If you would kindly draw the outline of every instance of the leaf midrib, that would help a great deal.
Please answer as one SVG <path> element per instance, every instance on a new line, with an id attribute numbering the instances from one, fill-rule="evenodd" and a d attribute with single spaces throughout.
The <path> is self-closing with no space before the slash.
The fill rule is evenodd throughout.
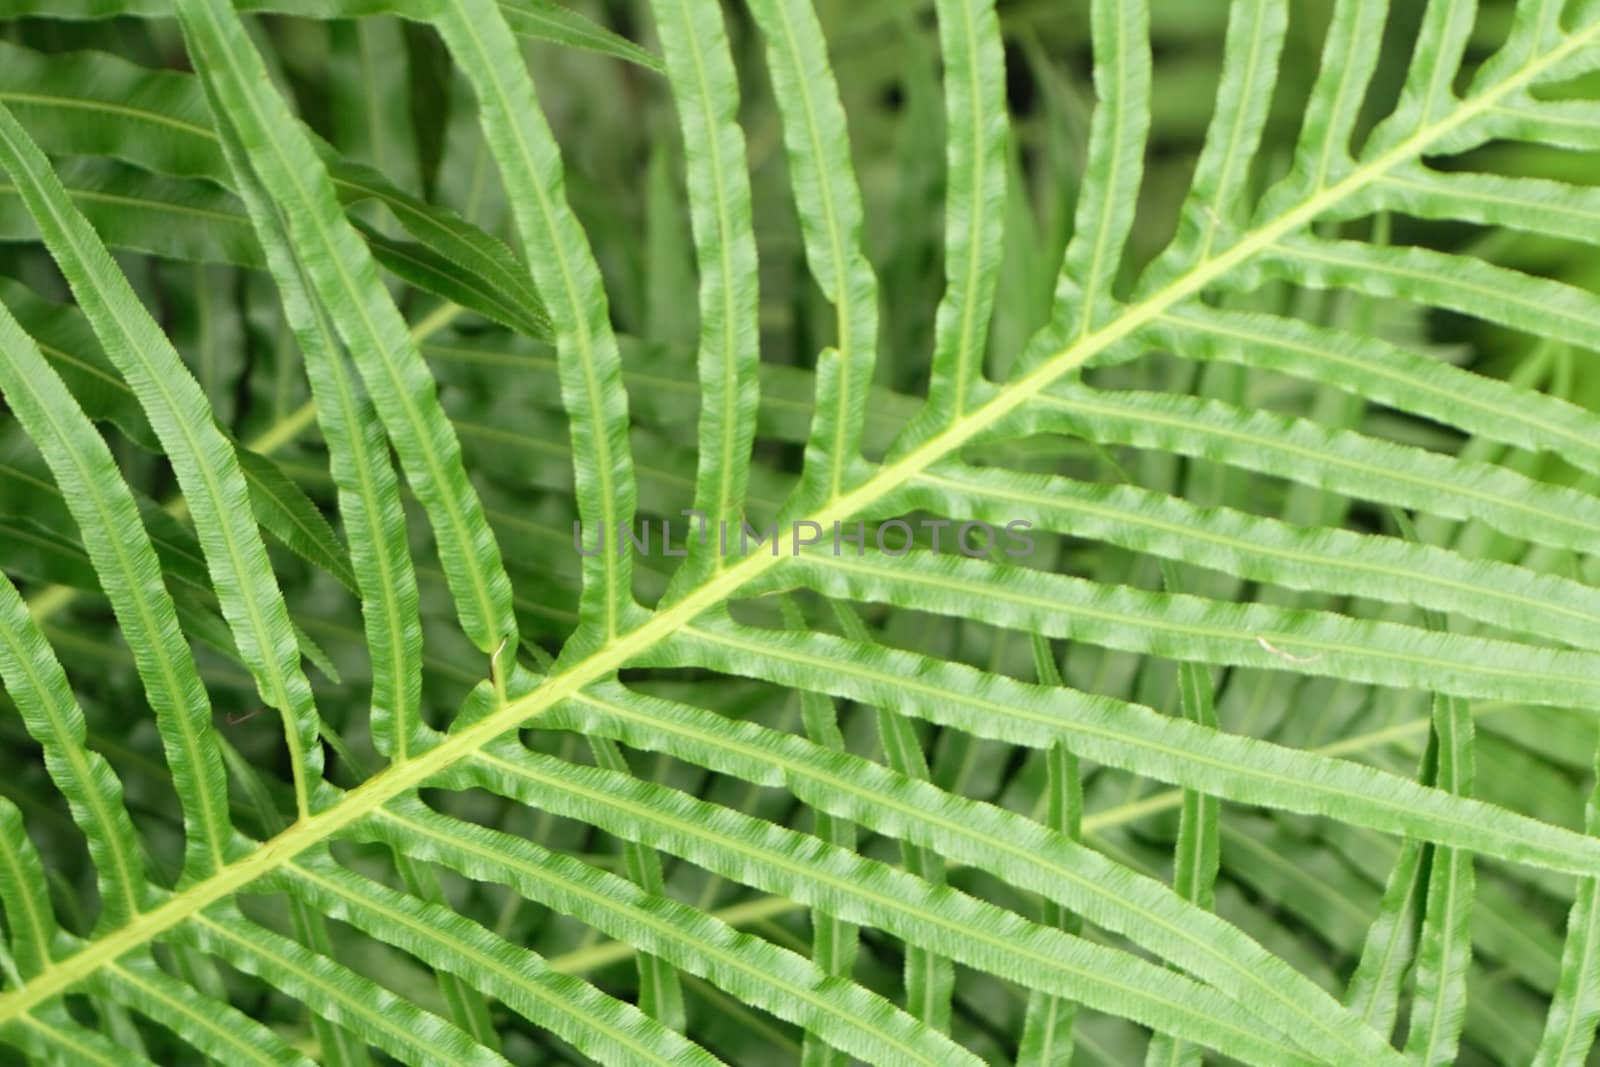
<path id="1" fill-rule="evenodd" d="M 0 993 L 0 1024 L 15 1019 L 88 977 L 105 964 L 142 945 L 288 862 L 293 856 L 371 814 L 392 799 L 477 752 L 495 738 L 575 694 L 676 633 L 699 614 L 729 600 L 738 589 L 784 558 L 757 554 L 721 571 L 674 603 L 545 680 L 543 684 L 404 763 L 394 763 L 318 814 L 303 818 L 244 857 L 95 940 L 64 960 L 52 962 L 24 987 Z M 1553 49 L 1435 122 L 1424 126 L 1375 159 L 1354 168 L 1348 175 L 1272 221 L 1248 232 L 1223 254 L 1197 264 L 1165 287 L 1075 342 L 1014 383 L 1000 387 L 988 401 L 851 490 L 823 504 L 810 520 L 828 525 L 863 511 L 1033 398 L 1050 383 L 1159 317 L 1165 310 L 1197 292 L 1405 160 L 1419 156 L 1427 145 L 1481 114 L 1600 35 L 1600 20 L 1570 33 Z"/>

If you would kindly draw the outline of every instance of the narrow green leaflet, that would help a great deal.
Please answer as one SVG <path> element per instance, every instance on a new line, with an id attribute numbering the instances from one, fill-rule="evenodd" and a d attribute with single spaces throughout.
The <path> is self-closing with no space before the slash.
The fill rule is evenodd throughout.
<path id="1" fill-rule="evenodd" d="M 1600 502 L 1588 494 L 1528 478 L 1506 467 L 1464 460 L 1266 411 L 1248 411 L 1220 402 L 1176 395 L 1060 386 L 1012 419 L 1004 429 L 1014 433 L 1065 433 L 1101 443 L 1155 448 L 1227 464 L 1362 498 L 1453 519 L 1478 519 L 1495 528 L 1533 542 L 1584 551 L 1600 541 Z"/>
<path id="2" fill-rule="evenodd" d="M 314 1006 L 318 1014 L 358 1034 L 362 1040 L 415 1067 L 506 1067 L 509 1061 L 474 1041 L 447 1021 L 419 1008 L 376 983 L 247 919 L 233 905 L 218 905 L 204 913 L 198 913 L 174 934 L 183 941 L 225 960 L 238 969 L 256 975 L 297 1000 Z"/>
<path id="3" fill-rule="evenodd" d="M 8 41 L 0 46 L 0 97 L 46 151 L 60 155 L 108 156 L 156 173 L 178 177 L 226 178 L 226 173 L 198 86 L 192 76 L 137 66 L 106 52 L 47 55 Z"/>
<path id="4" fill-rule="evenodd" d="M 11 801 L 0 798 L 0 904 L 4 907 L 10 963 L 16 967 L 16 976 L 24 981 L 40 971 L 51 960 L 58 929 L 55 914 L 48 896 L 48 885 L 40 856 L 25 828 L 21 813 Z"/>
<path id="5" fill-rule="evenodd" d="M 0 574 L 0 675 L 30 734 L 44 749 L 45 765 L 67 803 L 86 840 L 96 874 L 100 903 L 96 931 L 115 929 L 133 920 L 148 902 L 141 843 L 124 806 L 121 784 L 107 760 L 87 747 L 87 731 L 82 710 L 53 651 L 31 618 L 13 584 Z M 41 936 L 42 916 L 34 922 L 36 943 Z M 37 951 L 24 955 L 37 964 Z M 18 897 L 37 904 L 31 895 Z M 26 865 L 26 854 L 18 862 Z"/>
<path id="6" fill-rule="evenodd" d="M 240 446 L 235 452 L 251 495 L 252 509 L 260 525 L 293 551 L 332 576 L 348 589 L 355 589 L 356 580 L 345 548 L 321 512 L 299 487 L 270 459 Z"/>
<path id="7" fill-rule="evenodd" d="M 1576 286 L 1533 276 L 1468 257 L 1452 256 L 1419 247 L 1377 247 L 1357 242 L 1298 237 L 1283 239 L 1253 264 L 1252 273 L 1291 280 L 1313 288 L 1342 288 L 1377 296 L 1402 297 L 1479 318 L 1539 337 L 1546 337 L 1586 348 L 1600 326 L 1600 297 Z"/>
<path id="8" fill-rule="evenodd" d="M 1589 100 L 1535 101 L 1530 96 L 1509 101 L 1489 110 L 1478 125 L 1483 139 L 1497 138 L 1549 145 L 1581 151 L 1600 148 L 1600 102 Z"/>
<path id="9" fill-rule="evenodd" d="M 1368 201 L 1387 209 L 1422 218 L 1468 221 L 1593 244 L 1600 243 L 1600 199 L 1595 190 L 1537 178 L 1508 178 L 1485 174 L 1437 172 L 1419 164 L 1393 171 L 1373 187 Z"/>
<path id="10" fill-rule="evenodd" d="M 1600 655 L 1434 632 L 1410 626 L 1263 604 L 1237 604 L 1184 595 L 1159 594 L 963 557 L 919 551 L 864 560 L 846 552 L 836 556 L 806 553 L 752 587 L 755 592 L 800 583 L 832 596 L 894 604 L 945 615 L 975 618 L 997 625 L 1187 661 L 1294 670 L 1298 672 L 1482 698 L 1581 706 L 1600 699 L 1600 685 L 1594 678 Z"/>
<path id="11" fill-rule="evenodd" d="M 1073 1056 L 1076 1003 L 1035 991 L 1030 993 L 1017 1059 L 1018 1067 L 1052 1067 L 1069 1064 Z M 1066 745 L 1058 744 L 1046 751 L 1046 803 L 1043 825 L 1076 841 L 1081 841 L 1083 805 L 1081 770 L 1075 754 Z M 1062 681 L 1050 640 L 1034 634 L 1032 641 L 1037 682 L 1045 686 L 1060 686 Z M 1081 929 L 1081 919 L 1047 896 L 1042 903 L 1042 921 L 1076 935 Z"/>
<path id="12" fill-rule="evenodd" d="M 477 647 L 495 658 L 514 650 L 517 636 L 509 583 L 479 498 L 463 470 L 456 437 L 438 404 L 434 385 L 403 319 L 380 284 L 366 247 L 340 210 L 325 168 L 265 74 L 260 58 L 230 7 L 210 0 L 184 0 L 178 6 L 187 41 L 238 135 L 257 178 L 277 203 L 289 234 L 301 251 L 301 266 L 357 365 L 415 491 L 427 510 L 464 629 Z"/>
<path id="13" fill-rule="evenodd" d="M 107 1037 L 76 1023 L 60 1004 L 0 1027 L 0 1039 L 49 1062 L 91 1065 L 95 1067 L 153 1067 L 148 1059 L 115 1043 Z"/>
<path id="14" fill-rule="evenodd" d="M 755 937 L 736 932 L 708 915 L 665 898 L 648 895 L 630 882 L 527 842 L 432 813 L 416 804 L 391 804 L 380 816 L 356 828 L 357 833 L 393 843 L 468 875 L 509 885 L 523 895 L 567 914 L 583 914 L 587 922 L 615 937 L 623 938 L 783 1018 L 801 1022 L 846 1049 L 864 1057 L 913 1064 L 939 1065 L 970 1062 L 960 1049 L 862 987 L 825 976 L 803 958 Z M 455 769 L 465 783 L 518 795 L 518 778 L 506 778 L 505 763 L 485 755 L 470 766 Z M 487 766 L 493 773 L 473 773 Z"/>
<path id="15" fill-rule="evenodd" d="M 694 507 L 711 530 L 741 521 L 756 419 L 760 336 L 758 324 L 758 269 L 744 137 L 737 120 L 739 104 L 738 81 L 719 5 L 701 0 L 654 0 L 653 8 L 680 120 L 690 191 L 689 198 L 700 278 L 699 373 L 701 414 Z M 684 568 L 684 576 L 721 568 L 723 555 L 709 552 L 706 537 L 688 545 L 698 557 L 710 555 L 708 566 Z"/>
<path id="16" fill-rule="evenodd" d="M 305 1014 L 311 1033 L 318 1045 L 321 1057 L 331 1067 L 370 1067 L 372 1059 L 366 1040 L 355 1030 L 318 1011 L 312 1010 L 308 1004 Z M 290 931 L 294 940 L 319 956 L 333 958 L 333 940 L 326 918 L 302 897 L 293 897 L 288 901 L 290 913 Z"/>
<path id="17" fill-rule="evenodd" d="M 1384 1060 L 1383 1044 L 1340 1011 L 1327 996 L 1233 928 L 1176 897 L 1167 886 L 1129 871 L 1064 835 L 1014 813 L 961 798 L 853 756 L 683 704 L 642 696 L 614 684 L 593 687 L 552 714 L 558 722 L 570 718 L 573 728 L 616 735 L 628 745 L 662 751 L 760 784 L 784 784 L 809 804 L 932 849 L 949 859 L 993 870 L 1013 885 L 1046 895 L 1094 922 L 1134 938 L 1218 986 L 1275 1030 L 1329 1051 L 1332 1058 L 1354 1055 Z M 1051 993 L 1089 1003 L 1077 990 L 1051 987 Z M 962 960 L 965 949 L 949 950 L 939 950 Z"/>
<path id="18" fill-rule="evenodd" d="M 1220 806 L 1216 798 L 1195 790 L 1184 790 L 1173 864 L 1173 889 L 1180 897 L 1202 908 L 1213 909 L 1215 905 L 1215 882 L 1218 874 L 1220 845 L 1218 823 Z M 1203 664 L 1184 662 L 1179 665 L 1178 685 L 1182 712 L 1186 720 L 1214 730 L 1218 726 L 1214 704 L 1213 681 L 1209 669 Z M 1200 1051 L 1160 1035 L 1152 1041 L 1146 1061 L 1152 1067 L 1160 1065 L 1198 1064 Z M 1176 590 L 1176 568 L 1168 565 L 1163 568 L 1168 590 Z"/>
<path id="19" fill-rule="evenodd" d="M 1174 243 L 1142 277 L 1138 291 L 1141 296 L 1209 257 L 1220 243 L 1232 243 L 1246 220 L 1250 161 L 1257 154 L 1271 102 L 1271 94 L 1263 90 L 1275 82 L 1288 21 L 1287 0 L 1242 0 L 1231 5 L 1216 104 L 1182 210 Z"/>
<path id="20" fill-rule="evenodd" d="M 527 337 L 543 339 L 550 336 L 550 327 L 540 303 L 531 294 L 531 286 L 519 284 L 509 289 L 486 279 L 481 270 L 489 266 L 498 273 L 499 263 L 492 260 L 466 268 L 459 262 L 423 243 L 401 241 L 387 236 L 368 225 L 358 222 L 357 227 L 371 249 L 376 262 L 391 273 L 415 287 L 507 326 Z"/>
<path id="21" fill-rule="evenodd" d="M 1468 1006 L 1467 976 L 1472 963 L 1474 913 L 1483 911 L 1483 903 L 1477 900 L 1472 856 L 1460 850 L 1435 846 L 1431 853 L 1414 976 L 1414 991 L 1404 1050 L 1419 1063 L 1428 1065 L 1453 1063 L 1457 1058 Z M 1477 763 L 1474 720 L 1467 702 L 1442 694 L 1434 694 L 1429 749 L 1424 759 L 1425 782 L 1458 795 L 1472 795 Z M 1422 614 L 1429 630 L 1447 631 L 1448 618 L 1428 610 Z M 1419 534 L 1409 518 L 1399 513 L 1395 519 L 1403 535 L 1415 541 Z M 1392 878 L 1402 878 L 1406 859 L 1403 853 Z"/>
<path id="22" fill-rule="evenodd" d="M 405 532 L 405 515 L 381 422 L 369 396 L 357 391 L 346 358 L 314 299 L 276 214 L 248 166 L 230 127 L 224 127 L 221 140 L 278 284 L 285 312 L 302 350 L 319 421 L 330 456 L 330 471 L 339 490 L 340 510 L 351 539 L 350 558 L 360 593 L 372 674 L 371 717 L 374 748 L 403 761 L 421 741 L 421 631 L 416 580 Z"/>
<path id="23" fill-rule="evenodd" d="M 1467 1006 L 1466 975 L 1472 956 L 1471 924 L 1474 907 L 1474 876 L 1471 856 L 1459 849 L 1434 847 L 1415 971 L 1415 986 L 1405 1050 L 1416 1062 L 1430 1066 L 1455 1063 Z M 1436 786 L 1458 795 L 1470 795 L 1474 770 L 1471 714 L 1463 700 L 1439 695 L 1434 699 L 1435 731 L 1438 736 Z"/>
<path id="24" fill-rule="evenodd" d="M 816 407 L 807 444 L 802 483 L 792 506 L 800 512 L 834 499 L 861 479 L 860 446 L 876 351 L 879 318 L 876 276 L 862 249 L 863 218 L 860 193 L 851 159 L 846 119 L 812 0 L 751 0 L 750 9 L 764 39 L 773 92 L 783 119 L 783 133 L 792 186 L 811 274 L 836 311 L 835 338 L 817 359 Z"/>
<path id="25" fill-rule="evenodd" d="M 205 182 L 147 173 L 117 160 L 87 158 L 62 160 L 58 173 L 73 205 L 87 218 L 108 246 L 179 260 L 258 267 L 261 256 L 233 195 Z M 27 202 L 15 183 L 0 184 L 0 239 L 10 242 L 37 240 L 38 230 Z"/>
<path id="26" fill-rule="evenodd" d="M 109 998 L 172 1030 L 197 1050 L 219 1062 L 246 1067 L 310 1067 L 312 1061 L 294 1049 L 269 1028 L 240 1011 L 198 992 L 191 984 L 171 977 L 147 956 L 127 956 L 111 964 L 99 983 Z"/>
<path id="27" fill-rule="evenodd" d="M 702 622 L 686 629 L 652 658 L 663 662 L 692 663 L 737 675 L 762 677 L 780 684 L 808 687 L 875 704 L 887 702 L 910 713 L 982 736 L 1040 748 L 1059 742 L 1073 744 L 1081 756 L 1240 802 L 1335 817 L 1378 830 L 1423 838 L 1511 861 L 1579 874 L 1600 871 L 1600 842 L 1481 802 L 1456 797 L 1362 765 L 1316 756 L 1278 745 L 1206 729 L 1124 702 L 1065 689 L 1045 690 L 967 667 L 876 646 L 861 646 L 821 635 L 798 635 Z M 765 654 L 741 659 L 760 648 Z"/>
<path id="28" fill-rule="evenodd" d="M 0 386 L 9 407 L 41 449 L 56 478 L 133 655 L 158 722 L 172 776 L 182 804 L 186 842 L 185 875 L 192 878 L 208 876 L 220 866 L 232 838 L 225 778 L 212 731 L 210 702 L 182 633 L 173 601 L 162 582 L 162 567 L 140 518 L 138 508 L 107 446 L 39 351 L 7 310 L 0 306 Z"/>
<path id="29" fill-rule="evenodd" d="M 1072 280 L 1077 307 L 1070 336 L 1081 339 L 1111 316 L 1114 306 L 1112 292 L 1132 225 L 1136 198 L 1131 194 L 1140 184 L 1150 113 L 1151 62 L 1147 4 L 1142 0 L 1094 0 L 1091 6 L 1095 58 L 1094 77 L 1098 105 L 1092 122 L 1087 164 L 1079 194 L 1072 241 L 1068 245 L 1062 267 L 1062 280 Z M 1058 286 L 1058 316 L 1064 297 Z"/>
<path id="30" fill-rule="evenodd" d="M 1597 1022 L 1600 1018 L 1600 879 L 1585 878 L 1578 883 L 1567 921 L 1567 932 L 1561 958 L 1559 977 L 1534 1062 L 1540 1067 L 1582 1063 L 1586 1060 L 1595 1038 Z M 1596 783 L 1587 799 L 1585 811 L 1585 828 L 1591 835 L 1600 830 L 1600 782 Z M 1600 756 L 1595 765 L 1600 768 Z"/>
<path id="31" fill-rule="evenodd" d="M 498 1051 L 499 1039 L 490 1010 L 490 999 L 460 976 L 447 972 L 437 974 L 437 983 L 448 1008 L 450 1020 L 481 1043 Z M 394 860 L 406 890 L 413 896 L 432 904 L 446 904 L 447 900 L 435 869 L 397 853 Z"/>
<path id="32" fill-rule="evenodd" d="M 1234 1005 L 1151 966 L 1043 928 L 958 893 L 938 889 L 894 869 L 810 842 L 804 837 L 679 794 L 669 804 L 660 787 L 608 776 L 501 745 L 477 757 L 474 769 L 458 769 L 459 781 L 496 789 L 560 810 L 584 810 L 584 818 L 677 851 L 728 875 L 827 904 L 857 922 L 868 922 L 974 966 L 998 968 L 1110 1010 L 1121 1010 L 1161 1028 L 1170 1026 L 1250 1061 L 1262 1055 L 1263 1044 Z M 945 1039 L 886 1004 L 858 1007 L 861 1029 L 884 1030 L 870 1046 L 834 1026 L 844 1049 L 860 1056 L 890 1056 L 890 1062 L 964 1063 L 965 1059 Z M 808 877 L 794 878 L 795 866 L 803 864 Z M 1294 1054 L 1280 1047 L 1274 1054 L 1294 1060 Z M 1196 1019 L 1196 1010 L 1216 1013 Z M 798 1005 L 778 1013 L 792 1016 Z M 928 1054 L 942 1043 L 947 1051 Z"/>
<path id="33" fill-rule="evenodd" d="M 896 498 L 905 506 L 987 522 L 998 531 L 1017 521 L 1033 524 L 1002 536 L 1040 541 L 1037 530 L 1087 537 L 1234 575 L 1294 588 L 1357 596 L 1457 613 L 1513 631 L 1593 648 L 1588 629 L 1600 620 L 1600 591 L 1578 582 L 1493 561 L 1471 559 L 1446 549 L 1323 527 L 1304 527 L 1225 508 L 1199 508 L 1179 498 L 1126 485 L 1110 486 L 1071 479 L 945 464 L 918 475 Z M 1002 542 L 1020 548 L 1021 540 Z"/>
<path id="34" fill-rule="evenodd" d="M 853 971 L 859 956 L 859 927 L 826 912 L 812 911 L 812 959 L 824 972 L 848 977 Z M 833 701 L 824 695 L 810 691 L 798 693 L 804 730 L 811 743 L 836 750 L 845 750 L 846 743 L 840 726 L 838 710 Z M 851 850 L 856 848 L 858 837 L 855 826 L 847 820 L 839 819 L 824 809 L 813 809 L 814 835 L 827 844 Z M 848 1056 L 808 1032 L 802 1046 L 801 1067 L 848 1067 Z M 806 630 L 806 620 L 791 598 L 783 598 L 780 603 L 785 625 L 792 629 Z"/>
<path id="35" fill-rule="evenodd" d="M 903 971 L 908 1010 L 926 1024 L 945 1032 L 950 1029 L 954 980 L 953 964 L 935 953 L 918 946 L 908 946 Z M 912 779 L 929 780 L 931 776 L 925 753 L 912 721 L 889 708 L 878 708 L 877 731 L 887 766 L 896 773 Z M 945 884 L 945 864 L 936 852 L 908 842 L 901 842 L 901 865 L 908 873 L 934 885 Z M 871 642 L 872 636 L 852 607 L 842 602 L 832 600 L 831 605 L 846 637 L 853 641 Z"/>
<path id="36" fill-rule="evenodd" d="M 637 491 L 627 435 L 628 402 L 602 280 L 584 231 L 565 200 L 561 156 L 520 56 L 491 0 L 469 0 L 443 8 L 436 25 L 477 95 L 481 125 L 509 192 L 526 258 L 555 324 L 563 398 L 570 420 L 581 524 L 599 547 L 586 557 L 582 612 L 597 641 L 609 640 L 637 621 L 638 610 L 632 594 L 630 556 L 616 547 L 633 520 Z"/>
<path id="37" fill-rule="evenodd" d="M 686 1024 L 685 1008 L 681 981 L 669 963 L 649 954 L 640 954 L 637 961 L 640 986 L 639 1003 L 641 1010 L 673 1030 L 682 1031 Z M 651 895 L 663 895 L 664 887 L 660 857 L 657 853 L 635 841 L 627 841 L 622 846 L 625 872 L 630 879 Z M 598 765 L 609 770 L 632 773 L 626 758 L 615 743 L 603 738 L 590 738 L 590 749 Z"/>
<path id="38" fill-rule="evenodd" d="M 926 1024 L 942 1031 L 949 1031 L 954 980 L 953 964 L 935 952 L 914 946 L 907 950 L 903 969 L 908 1010 Z M 927 763 L 912 722 L 890 709 L 878 709 L 878 731 L 888 767 L 908 777 L 925 780 L 929 778 Z M 943 860 L 933 851 L 909 844 L 902 844 L 902 865 L 907 872 L 934 885 L 944 884 L 945 874 Z"/>
<path id="39" fill-rule="evenodd" d="M 937 312 L 928 405 L 932 423 L 941 427 L 965 414 L 983 377 L 983 355 L 998 277 L 1006 191 L 1005 161 L 1008 145 L 1004 58 L 998 19 L 991 0 L 941 0 L 936 6 L 945 74 L 945 118 L 949 133 L 946 152 L 945 291 Z"/>
<path id="40" fill-rule="evenodd" d="M 1586 470 L 1600 472 L 1600 446 L 1595 441 L 1600 422 L 1593 413 L 1564 400 L 1452 366 L 1437 358 L 1417 354 L 1377 339 L 1275 316 L 1219 311 L 1192 305 L 1167 314 L 1142 336 L 1186 358 L 1222 361 L 1277 371 L 1319 381 L 1459 428 L 1477 436 L 1536 450 L 1547 450 Z"/>
<path id="41" fill-rule="evenodd" d="M 1363 153 L 1369 154 L 1443 117 L 1457 102 L 1452 83 L 1460 69 L 1478 10 L 1477 0 L 1458 0 L 1450 3 L 1429 2 L 1418 32 L 1404 86 L 1393 114 L 1373 135 Z"/>
<path id="42" fill-rule="evenodd" d="M 1388 0 L 1336 0 L 1331 24 L 1325 39 L 1317 79 L 1314 84 L 1295 152 L 1294 171 L 1286 182 L 1299 195 L 1320 190 L 1344 177 L 1353 165 L 1351 139 L 1368 85 L 1376 67 L 1383 38 L 1383 25 L 1388 12 Z"/>
<path id="43" fill-rule="evenodd" d="M 380 265 L 420 287 L 462 304 L 531 338 L 543 340 L 551 336 L 549 317 L 522 264 L 502 241 L 447 210 L 403 191 L 384 175 L 368 167 L 342 159 L 314 140 L 313 145 L 328 163 L 330 177 L 340 201 L 347 209 L 368 199 L 382 204 L 418 244 L 394 241 L 374 233 L 369 226 L 360 227 Z"/>
<path id="44" fill-rule="evenodd" d="M 216 426 L 201 390 L 84 218 L 72 206 L 48 162 L 4 106 L 0 104 L 0 163 L 17 183 L 51 251 L 105 349 L 138 396 L 173 465 L 190 506 L 222 608 L 264 701 L 282 714 L 300 813 L 306 814 L 322 768 L 317 716 L 286 608 L 249 508 L 248 492 L 234 452 Z"/>
<path id="45" fill-rule="evenodd" d="M 1416 839 L 1402 842 L 1374 917 L 1367 931 L 1357 966 L 1350 980 L 1345 998 L 1349 1007 L 1381 1033 L 1392 1034 L 1399 1010 L 1403 983 L 1412 964 L 1418 935 L 1422 860 L 1431 848 Z"/>
<path id="46" fill-rule="evenodd" d="M 327 913 L 407 950 L 436 967 L 465 976 L 530 1020 L 558 1034 L 598 1061 L 623 1065 L 711 1065 L 720 1061 L 626 1003 L 609 997 L 581 979 L 556 973 L 537 955 L 512 944 L 438 904 L 425 903 L 346 870 L 326 855 L 297 858 L 284 876 L 291 887 Z"/>
<path id="47" fill-rule="evenodd" d="M 1578 35 L 1563 32 L 1561 21 L 1565 0 L 1528 0 L 1516 6 L 1504 44 L 1478 69 L 1470 87 L 1469 96 L 1485 84 L 1504 77 L 1507 72 L 1547 66 L 1551 69 L 1542 71 L 1546 78 L 1558 80 L 1563 76 L 1562 70 L 1573 60 L 1582 58 L 1580 52 L 1559 47 Z M 1591 4 L 1576 5 L 1583 16 L 1592 19 L 1595 13 Z M 1546 57 L 1563 52 L 1568 63 L 1550 63 Z M 1566 76 L 1577 76 L 1580 70 Z"/>

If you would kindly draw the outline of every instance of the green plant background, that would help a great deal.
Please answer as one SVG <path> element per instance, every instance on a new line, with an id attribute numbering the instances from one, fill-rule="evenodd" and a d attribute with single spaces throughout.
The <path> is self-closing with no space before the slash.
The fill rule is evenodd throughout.
<path id="1" fill-rule="evenodd" d="M 0 571 L 0 907 L 0 1063 L 558 1063 L 1587 1063 L 1600 1011 L 1600 854 L 1595 811 L 1600 433 L 1592 352 L 1600 320 L 1600 3 L 1439 0 L 749 0 L 259 0 L 0 0 Z M 571 529 L 680 518 L 684 508 L 731 520 L 1025 519 L 1037 535 L 1027 560 L 912 554 L 580 557 Z"/>

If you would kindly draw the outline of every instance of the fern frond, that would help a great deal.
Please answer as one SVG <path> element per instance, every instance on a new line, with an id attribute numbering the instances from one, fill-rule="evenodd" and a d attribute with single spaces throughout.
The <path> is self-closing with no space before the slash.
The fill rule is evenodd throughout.
<path id="1" fill-rule="evenodd" d="M 752 0 L 733 18 L 714 0 L 651 0 L 660 56 L 552 1 L 0 0 L 0 14 L 73 20 L 70 53 L 29 22 L 0 47 L 0 234 L 9 244 L 0 301 L 0 667 L 8 757 L 0 781 L 0 1040 L 27 1061 L 495 1064 L 586 1057 L 602 1063 L 1131 1063 L 1575 1062 L 1588 1054 L 1600 1001 L 1600 841 L 1577 779 L 1593 772 L 1600 466 L 1588 352 L 1600 317 L 1590 264 L 1600 210 L 1575 154 L 1599 147 L 1600 4 L 1333 1 L 1325 19 L 1278 0 L 1184 6 L 1093 0 L 1080 19 L 968 0 L 911 8 Z M 252 720 L 257 698 L 280 715 L 286 744 Z M 984 552 L 948 526 L 989 525 Z M 998 538 L 1020 522 L 1024 560 Z"/>
<path id="2" fill-rule="evenodd" d="M 993 868 L 1013 883 L 1045 895 L 1131 938 L 1148 939 L 1147 946 L 1230 990 L 1259 964 L 1260 950 L 1244 939 L 1218 938 L 1223 944 L 1185 944 L 1184 931 L 1216 924 L 1216 919 L 1188 906 L 1154 882 L 1144 884 L 1097 855 L 1014 815 L 964 800 L 843 754 L 825 752 L 799 740 L 754 728 L 744 729 L 738 746 L 719 739 L 730 730 L 710 712 L 617 691 L 607 699 L 597 699 L 594 690 L 576 703 L 583 728 L 617 733 L 629 744 L 666 750 L 676 756 L 757 782 L 781 780 L 809 803 L 872 828 L 937 850 L 946 857 Z M 1290 992 L 1274 992 L 1273 1000 L 1304 998 L 1321 1005 L 1323 995 L 1296 982 Z M 1275 1012 L 1270 1018 L 1280 1032 L 1297 1034 L 1297 1027 Z M 1298 1008 L 1309 1016 L 1328 1008 Z M 1070 991 L 1059 994 L 1083 999 Z"/>
<path id="3" fill-rule="evenodd" d="M 1269 668 L 1292 666 L 1297 672 L 1412 688 L 1435 684 L 1456 695 L 1536 703 L 1582 703 L 1590 698 L 1594 654 L 1462 636 L 1438 634 L 1397 624 L 1353 619 L 1330 612 L 1291 611 L 1264 604 L 1238 605 L 1183 595 L 1156 594 L 963 558 L 915 552 L 865 565 L 848 556 L 825 559 L 806 555 L 790 564 L 784 577 L 833 596 L 895 604 L 941 614 L 960 612 L 993 624 L 1186 661 Z"/>
<path id="4" fill-rule="evenodd" d="M 1154 448 L 1222 463 L 1400 507 L 1415 507 L 1451 519 L 1479 518 L 1505 533 L 1561 548 L 1584 549 L 1600 516 L 1594 497 L 1571 489 L 1531 479 L 1503 466 L 1475 463 L 1266 411 L 1246 411 L 1229 404 L 1176 395 L 1063 386 L 1035 402 L 1034 410 L 1015 418 L 1015 430 L 1068 433 L 1105 443 Z"/>
<path id="5" fill-rule="evenodd" d="M 1457 613 L 1509 630 L 1585 646 L 1585 623 L 1600 611 L 1600 601 L 1586 585 L 1495 561 L 1470 559 L 1445 549 L 1329 528 L 1308 528 L 1224 508 L 1199 508 L 1179 498 L 1128 486 L 1105 486 L 1063 477 L 1049 477 L 950 464 L 917 475 L 901 498 L 910 506 L 966 516 L 1002 529 L 1010 522 L 1029 522 L 1037 530 L 1091 537 L 1120 546 L 1283 587 L 1363 597 Z"/>

